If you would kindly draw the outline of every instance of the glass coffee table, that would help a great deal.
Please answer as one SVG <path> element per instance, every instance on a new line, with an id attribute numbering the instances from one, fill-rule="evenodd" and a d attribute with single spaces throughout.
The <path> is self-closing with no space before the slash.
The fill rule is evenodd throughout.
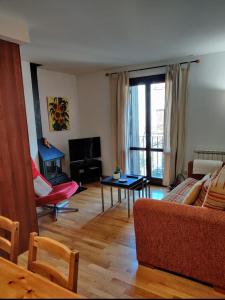
<path id="1" fill-rule="evenodd" d="M 116 180 L 111 176 L 105 178 L 100 181 L 101 186 L 102 204 L 102 210 L 104 213 L 104 193 L 103 189 L 104 185 L 106 186 L 110 186 L 111 196 L 111 207 L 113 207 L 113 195 L 112 188 L 114 187 L 118 189 L 118 202 L 121 203 L 121 189 L 125 190 L 125 199 L 127 194 L 128 212 L 128 219 L 130 216 L 130 191 L 133 190 L 133 204 L 134 202 L 134 192 L 135 188 L 141 185 L 143 191 L 144 185 L 144 181 L 145 177 L 144 176 L 132 175 L 122 175 L 120 179 Z"/>

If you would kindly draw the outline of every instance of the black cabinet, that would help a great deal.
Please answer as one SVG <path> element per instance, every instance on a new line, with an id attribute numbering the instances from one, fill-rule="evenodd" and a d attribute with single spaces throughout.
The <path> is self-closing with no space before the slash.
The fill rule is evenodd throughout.
<path id="1" fill-rule="evenodd" d="M 94 159 L 89 159 L 91 160 L 75 161 L 71 162 L 70 165 L 71 178 L 78 183 L 84 183 L 98 181 L 102 175 L 102 163 L 100 160 Z"/>

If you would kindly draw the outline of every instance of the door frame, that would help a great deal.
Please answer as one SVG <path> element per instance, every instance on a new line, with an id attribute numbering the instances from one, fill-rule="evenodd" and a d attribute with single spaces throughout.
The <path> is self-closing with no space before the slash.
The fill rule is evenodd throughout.
<path id="1" fill-rule="evenodd" d="M 129 150 L 145 151 L 146 153 L 146 170 L 147 178 L 150 179 L 152 184 L 161 185 L 162 185 L 162 179 L 157 178 L 153 178 L 151 175 L 151 152 L 163 152 L 163 149 L 156 149 L 151 147 L 151 95 L 150 88 L 151 84 L 156 83 L 165 82 L 165 79 L 166 75 L 164 74 L 159 74 L 157 75 L 153 75 L 140 77 L 132 78 L 129 79 L 129 86 L 134 86 L 144 84 L 146 89 L 145 95 L 146 113 L 146 147 L 129 147 Z"/>

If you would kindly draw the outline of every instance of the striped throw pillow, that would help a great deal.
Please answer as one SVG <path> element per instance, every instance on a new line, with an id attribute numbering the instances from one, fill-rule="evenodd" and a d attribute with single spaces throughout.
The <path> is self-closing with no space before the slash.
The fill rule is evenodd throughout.
<path id="1" fill-rule="evenodd" d="M 185 180 L 176 187 L 166 195 L 163 199 L 165 201 L 171 202 L 175 202 L 181 204 L 182 204 L 185 197 L 189 192 L 189 191 L 193 185 L 197 182 L 197 180 L 193 178 L 188 178 Z"/>
<path id="2" fill-rule="evenodd" d="M 188 193 L 185 197 L 183 201 L 183 204 L 192 205 L 196 200 L 201 191 L 203 185 L 206 180 L 210 179 L 210 174 L 207 174 L 200 180 L 195 183 L 191 188 Z"/>
<path id="3" fill-rule="evenodd" d="M 220 172 L 223 168 L 222 166 L 220 167 L 212 173 L 211 178 L 212 179 L 216 178 Z"/>
<path id="4" fill-rule="evenodd" d="M 196 200 L 193 204 L 193 206 L 202 206 L 204 202 L 208 189 L 209 186 L 211 181 L 211 177 L 210 179 L 206 180 L 202 186 L 201 190 Z"/>
<path id="5" fill-rule="evenodd" d="M 211 180 L 211 183 L 208 189 L 203 205 L 203 207 L 206 207 L 221 210 L 225 210 L 225 167 L 223 167 L 219 173 L 215 178 Z"/>

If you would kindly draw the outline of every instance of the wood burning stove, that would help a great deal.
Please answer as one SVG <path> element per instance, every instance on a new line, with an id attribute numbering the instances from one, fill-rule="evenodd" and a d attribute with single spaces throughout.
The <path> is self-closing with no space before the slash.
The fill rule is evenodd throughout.
<path id="1" fill-rule="evenodd" d="M 67 175 L 62 170 L 62 160 L 65 156 L 63 152 L 62 152 L 52 145 L 50 145 L 50 148 L 46 147 L 43 143 L 43 139 L 39 139 L 38 142 L 39 159 L 40 169 L 41 174 L 53 185 L 55 185 L 70 181 L 71 181 Z"/>
<path id="2" fill-rule="evenodd" d="M 53 159 L 55 160 L 46 161 L 42 164 L 44 164 L 44 173 L 47 180 L 51 180 L 55 178 L 59 177 L 63 174 L 62 173 L 61 159 Z"/>

